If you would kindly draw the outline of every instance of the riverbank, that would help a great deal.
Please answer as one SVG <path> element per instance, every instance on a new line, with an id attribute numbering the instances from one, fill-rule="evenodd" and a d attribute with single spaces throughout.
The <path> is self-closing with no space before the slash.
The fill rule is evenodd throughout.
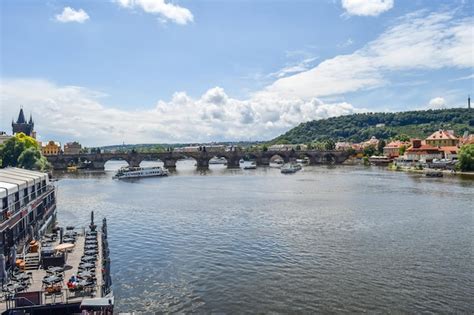
<path id="1" fill-rule="evenodd" d="M 440 172 L 444 175 L 450 175 L 455 176 L 460 175 L 468 177 L 474 179 L 474 172 L 468 172 L 449 170 L 436 169 L 424 168 L 420 168 L 412 166 L 409 167 L 407 166 L 394 165 L 392 164 L 387 167 L 388 170 L 393 171 L 398 171 L 424 174 L 427 170 L 433 171 Z"/>

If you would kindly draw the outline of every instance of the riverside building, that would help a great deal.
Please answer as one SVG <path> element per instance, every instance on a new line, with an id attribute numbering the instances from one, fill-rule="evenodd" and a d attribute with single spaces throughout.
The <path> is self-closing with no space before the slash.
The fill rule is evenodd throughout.
<path id="1" fill-rule="evenodd" d="M 17 168 L 5 168 L 0 170 L 0 204 L 1 208 L 0 217 L 0 254 L 4 254 L 6 258 L 12 258 L 14 248 L 19 250 L 31 239 L 45 231 L 47 226 L 51 223 L 56 210 L 56 204 L 55 187 L 49 180 L 48 175 L 44 173 Z M 12 263 L 10 259 L 7 259 L 7 268 L 10 268 Z"/>

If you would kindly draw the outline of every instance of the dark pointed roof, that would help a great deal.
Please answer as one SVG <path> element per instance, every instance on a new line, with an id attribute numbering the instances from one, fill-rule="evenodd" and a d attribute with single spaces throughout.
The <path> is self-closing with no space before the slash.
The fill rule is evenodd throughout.
<path id="1" fill-rule="evenodd" d="M 32 114 L 30 112 L 30 116 L 28 124 L 29 122 L 29 124 L 33 124 Z"/>
<path id="2" fill-rule="evenodd" d="M 19 114 L 18 118 L 16 123 L 20 124 L 21 123 L 26 123 L 25 117 L 24 115 L 23 108 L 21 108 Z"/>

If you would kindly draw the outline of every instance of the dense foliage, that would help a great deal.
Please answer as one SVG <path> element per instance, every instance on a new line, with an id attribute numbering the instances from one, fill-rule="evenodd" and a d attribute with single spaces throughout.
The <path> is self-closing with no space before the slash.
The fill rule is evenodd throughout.
<path id="1" fill-rule="evenodd" d="M 474 144 L 469 144 L 461 147 L 458 159 L 459 159 L 458 164 L 460 170 L 465 171 L 474 171 Z"/>
<path id="2" fill-rule="evenodd" d="M 329 139 L 337 141 L 346 141 L 359 142 L 364 141 L 374 136 L 380 139 L 392 139 L 394 138 L 405 139 L 409 137 L 418 137 L 425 138 L 438 129 L 452 129 L 457 134 L 462 135 L 466 130 L 474 134 L 474 110 L 457 108 L 453 109 L 414 111 L 391 113 L 372 113 L 356 114 L 336 117 L 320 120 L 316 120 L 303 123 L 273 140 L 272 143 L 307 143 Z"/>
<path id="3" fill-rule="evenodd" d="M 19 133 L 6 141 L 0 147 L 0 166 L 3 167 L 11 166 L 16 167 L 20 167 L 28 169 L 44 170 L 48 167 L 48 163 L 45 157 L 42 156 L 38 142 L 34 138 L 27 136 L 23 133 Z"/>

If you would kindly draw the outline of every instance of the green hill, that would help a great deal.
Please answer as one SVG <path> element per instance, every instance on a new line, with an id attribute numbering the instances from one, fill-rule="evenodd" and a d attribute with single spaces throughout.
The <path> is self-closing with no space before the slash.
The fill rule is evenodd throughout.
<path id="1" fill-rule="evenodd" d="M 355 114 L 311 121 L 303 123 L 271 141 L 273 143 L 307 143 L 331 139 L 338 141 L 345 141 L 360 142 L 368 139 L 373 136 L 382 139 L 389 139 L 404 134 L 410 137 L 415 137 L 424 138 L 439 129 L 447 129 L 454 130 L 456 134 L 461 135 L 466 131 L 474 134 L 474 110 L 458 108 L 451 109 L 414 111 L 390 113 L 371 113 Z"/>

